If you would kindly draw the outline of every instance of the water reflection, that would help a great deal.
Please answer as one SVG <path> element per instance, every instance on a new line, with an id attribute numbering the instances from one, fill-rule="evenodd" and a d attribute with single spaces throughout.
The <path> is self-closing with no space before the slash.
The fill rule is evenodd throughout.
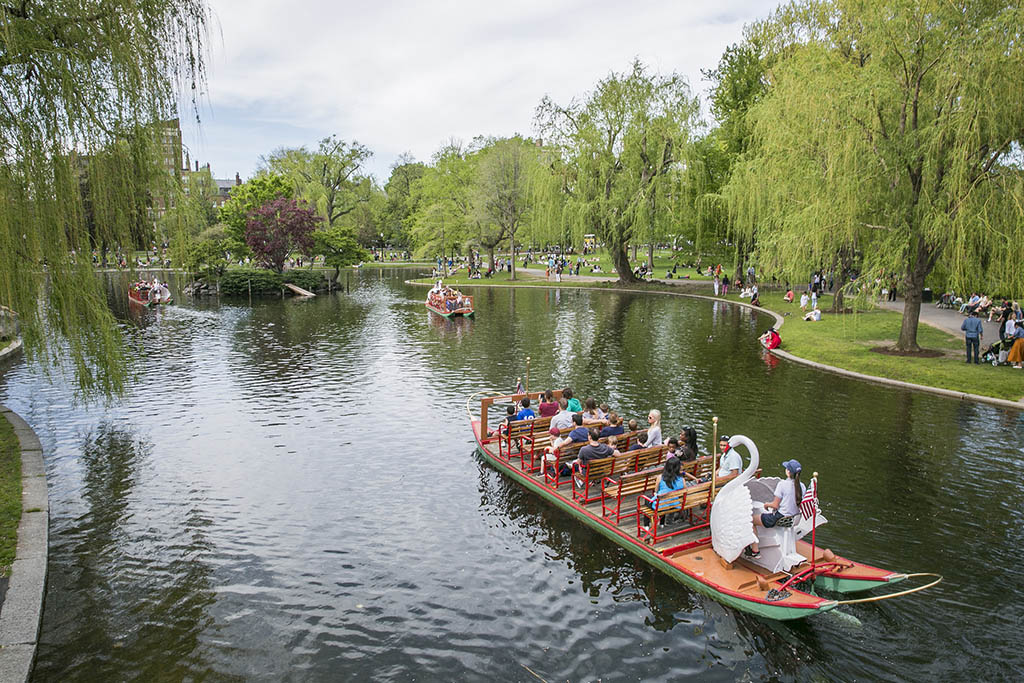
<path id="1" fill-rule="evenodd" d="M 18 363 L 0 379 L 0 399 L 33 423 L 45 445 L 51 501 L 50 577 L 37 675 L 38 680 L 213 679 L 535 680 L 529 669 L 549 680 L 650 679 L 696 675 L 712 680 L 834 678 L 967 678 L 983 663 L 994 677 L 1010 677 L 1024 662 L 1011 637 L 1024 603 L 1024 579 L 1015 560 L 1024 539 L 1024 488 L 1017 473 L 1024 433 L 1020 414 L 860 383 L 788 363 L 766 364 L 755 338 L 771 321 L 731 304 L 638 294 L 571 290 L 476 290 L 477 319 L 445 321 L 423 309 L 423 290 L 401 284 L 408 271 L 346 273 L 347 289 L 310 300 L 198 300 L 136 314 L 125 304 L 122 276 L 111 276 L 107 295 L 137 353 L 136 386 L 112 406 L 72 406 L 67 388 Z M 818 471 L 827 524 L 821 543 L 863 561 L 900 570 L 939 570 L 948 581 L 924 596 L 845 608 L 805 622 L 777 624 L 739 614 L 683 586 L 514 484 L 473 456 L 464 399 L 484 386 L 511 390 L 529 358 L 532 388 L 572 386 L 578 395 L 603 399 L 630 418 L 659 406 L 667 434 L 695 425 L 707 450 L 715 414 L 722 432 L 755 437 L 767 469 L 792 456 Z M 951 500 L 970 514 L 949 512 Z"/>

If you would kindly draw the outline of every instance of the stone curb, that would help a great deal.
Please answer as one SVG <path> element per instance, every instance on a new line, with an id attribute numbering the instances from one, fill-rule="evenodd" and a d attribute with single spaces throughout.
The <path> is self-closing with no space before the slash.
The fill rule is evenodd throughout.
<path id="1" fill-rule="evenodd" d="M 1024 401 L 1019 402 L 935 387 L 864 374 L 809 360 L 775 348 L 771 353 L 787 360 L 820 370 L 860 380 L 906 389 L 930 393 L 959 400 L 966 400 L 988 404 L 1020 411 L 1024 410 Z M 482 283 L 482 284 L 463 285 L 468 287 L 523 288 L 539 289 L 548 288 L 583 289 L 594 291 L 628 292 L 688 297 L 722 302 L 746 307 L 763 314 L 772 316 L 776 322 L 776 329 L 782 328 L 785 318 L 771 310 L 754 306 L 748 303 L 734 301 L 712 296 L 682 292 L 650 291 L 628 288 L 606 288 L 584 287 L 568 285 L 497 285 Z M 432 284 L 406 280 L 405 284 L 428 287 Z"/>
<path id="2" fill-rule="evenodd" d="M 41 443 L 32 429 L 19 415 L 0 405 L 0 414 L 10 422 L 19 440 L 21 451 L 22 483 L 22 514 L 18 530 L 16 557 L 13 563 L 9 585 L 0 613 L 0 681 L 27 681 L 32 671 L 38 642 L 45 592 L 48 561 L 48 531 L 49 515 L 48 496 Z"/>
<path id="3" fill-rule="evenodd" d="M 22 340 L 19 336 L 19 338 L 15 339 L 13 343 L 6 347 L 2 350 L 0 350 L 0 359 L 4 358 L 19 351 L 22 347 Z"/>

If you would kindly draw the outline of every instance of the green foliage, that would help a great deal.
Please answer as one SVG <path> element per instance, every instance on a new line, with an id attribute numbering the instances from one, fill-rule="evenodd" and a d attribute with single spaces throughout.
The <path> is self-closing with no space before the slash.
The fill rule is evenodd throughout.
<path id="1" fill-rule="evenodd" d="M 369 149 L 357 142 L 348 143 L 332 135 L 321 140 L 316 151 L 312 152 L 303 147 L 276 150 L 263 160 L 264 166 L 272 173 L 281 175 L 289 181 L 294 189 L 294 197 L 308 201 L 324 219 L 327 227 L 335 227 L 362 203 L 368 202 L 375 189 L 370 178 L 360 173 L 362 166 L 372 155 Z"/>
<path id="2" fill-rule="evenodd" d="M 245 269 L 229 269 L 219 280 L 220 293 L 224 295 L 246 295 L 250 293 L 255 294 L 261 294 L 280 293 L 283 275 L 272 270 L 244 268 Z"/>
<path id="3" fill-rule="evenodd" d="M 323 255 L 325 265 L 335 269 L 334 276 L 336 278 L 341 268 L 370 259 L 371 255 L 368 251 L 361 247 L 350 227 L 335 226 L 317 230 L 312 234 L 313 242 L 312 255 Z"/>
<path id="4" fill-rule="evenodd" d="M 412 183 L 412 200 L 416 208 L 410 216 L 409 226 L 415 254 L 421 257 L 432 257 L 441 253 L 450 254 L 457 245 L 463 244 L 472 237 L 476 226 L 470 211 L 470 194 L 475 176 L 473 151 L 465 149 L 462 144 L 454 141 L 447 144 L 435 154 L 430 167 L 426 168 L 421 177 Z"/>
<path id="5" fill-rule="evenodd" d="M 245 241 L 245 230 L 249 213 L 276 199 L 284 198 L 289 199 L 293 197 L 294 191 L 292 185 L 285 176 L 271 173 L 264 173 L 231 188 L 229 200 L 219 209 L 218 220 L 227 226 L 230 251 L 236 256 L 249 254 L 250 250 Z"/>
<path id="6" fill-rule="evenodd" d="M 248 295 L 251 287 L 251 293 L 255 295 L 280 294 L 283 283 L 291 283 L 310 291 L 317 291 L 325 288 L 326 280 L 323 272 L 303 269 L 293 269 L 280 273 L 264 269 L 240 268 L 227 270 L 219 279 L 221 295 L 235 296 Z"/>
<path id="7" fill-rule="evenodd" d="M 384 188 L 386 203 L 380 215 L 380 229 L 384 234 L 384 243 L 398 247 L 409 247 L 411 243 L 408 227 L 410 219 L 416 208 L 413 193 L 413 183 L 422 177 L 426 169 L 424 164 L 417 162 L 408 154 L 403 154 L 393 166 L 391 174 Z"/>
<path id="8" fill-rule="evenodd" d="M 93 246 L 128 249 L 139 240 L 150 188 L 144 185 L 153 174 L 161 129 L 152 123 L 167 119 L 177 108 L 180 85 L 194 93 L 202 92 L 207 13 L 204 0 L 52 0 L 6 3 L 0 11 L 0 197 L 0 302 L 19 312 L 29 360 L 48 360 L 59 351 L 70 360 L 81 390 L 114 393 L 122 388 L 126 372 L 123 341 L 87 255 Z"/>
<path id="9" fill-rule="evenodd" d="M 621 281 L 630 282 L 635 279 L 625 251 L 628 242 L 637 239 L 653 243 L 672 219 L 664 219 L 678 195 L 679 176 L 690 153 L 692 131 L 697 127 L 698 106 L 684 79 L 680 75 L 652 76 L 638 60 L 628 74 L 613 73 L 598 83 L 594 91 L 584 98 L 563 106 L 545 97 L 535 112 L 538 126 L 545 138 L 555 146 L 557 155 L 564 164 L 564 189 L 570 218 L 586 231 L 595 233 L 609 251 Z"/>
<path id="10" fill-rule="evenodd" d="M 1024 11 L 1016 1 L 904 0 L 893 2 L 854 0 L 806 1 L 787 5 L 753 31 L 772 55 L 771 88 L 747 113 L 754 132 L 750 151 L 737 165 L 724 192 L 737 234 L 757 240 L 756 260 L 779 277 L 800 281 L 815 267 L 845 267 L 855 259 L 870 278 L 898 274 L 909 299 L 897 345 L 904 349 L 917 348 L 917 319 L 924 279 L 941 263 L 957 288 L 988 288 L 1016 295 L 1024 291 L 1024 265 L 1017 247 L 1024 239 L 1024 186 L 1019 151 L 1024 130 Z"/>

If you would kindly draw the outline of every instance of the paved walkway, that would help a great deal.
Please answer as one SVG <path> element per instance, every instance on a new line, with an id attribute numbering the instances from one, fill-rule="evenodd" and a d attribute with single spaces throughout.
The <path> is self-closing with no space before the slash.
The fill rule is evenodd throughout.
<path id="1" fill-rule="evenodd" d="M 919 320 L 923 323 L 950 333 L 962 339 L 964 334 L 961 330 L 961 325 L 966 317 L 955 309 L 937 309 L 934 303 L 922 303 Z M 983 324 L 983 339 L 981 344 L 982 350 L 989 344 L 999 340 L 999 327 L 996 322 L 988 323 L 987 315 L 979 317 Z M 881 307 L 902 313 L 904 309 L 904 302 L 901 298 L 893 302 L 883 301 Z"/>

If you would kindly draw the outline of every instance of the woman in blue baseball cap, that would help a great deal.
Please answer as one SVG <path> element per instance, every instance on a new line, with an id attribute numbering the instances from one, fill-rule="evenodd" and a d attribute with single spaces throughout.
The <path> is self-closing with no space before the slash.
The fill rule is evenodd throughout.
<path id="1" fill-rule="evenodd" d="M 774 492 L 775 497 L 772 502 L 765 504 L 765 512 L 752 517 L 755 525 L 767 528 L 792 526 L 795 518 L 799 511 L 799 504 L 803 497 L 806 488 L 800 481 L 801 465 L 797 460 L 791 459 L 781 464 L 786 470 L 787 479 L 778 483 Z M 745 557 L 756 558 L 760 556 L 758 545 L 756 541 L 743 551 Z"/>

